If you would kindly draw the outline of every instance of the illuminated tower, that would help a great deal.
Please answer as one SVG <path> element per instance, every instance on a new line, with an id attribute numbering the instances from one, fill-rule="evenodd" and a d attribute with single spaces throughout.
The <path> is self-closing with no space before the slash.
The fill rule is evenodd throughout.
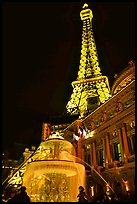
<path id="1" fill-rule="evenodd" d="M 71 95 L 70 99 L 66 106 L 67 110 L 70 114 L 75 114 L 79 112 L 81 116 L 82 115 L 90 111 L 90 112 L 96 107 L 100 105 L 110 98 L 110 89 L 108 80 L 107 76 L 102 76 L 101 70 L 99 64 L 96 47 L 93 34 L 92 27 L 92 20 L 93 16 L 92 11 L 88 8 L 88 4 L 84 4 L 82 11 L 80 13 L 81 20 L 83 21 L 82 40 L 81 54 L 80 61 L 79 69 L 78 73 L 77 80 L 72 82 L 73 91 Z"/>

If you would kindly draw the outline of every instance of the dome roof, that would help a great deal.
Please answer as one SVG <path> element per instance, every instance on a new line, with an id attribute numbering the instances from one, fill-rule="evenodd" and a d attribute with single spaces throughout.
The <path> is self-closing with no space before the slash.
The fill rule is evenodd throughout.
<path id="1" fill-rule="evenodd" d="M 124 88 L 124 87 L 128 86 L 126 85 L 128 84 L 135 79 L 135 63 L 131 60 L 130 62 L 129 60 L 128 67 L 121 72 L 117 78 L 116 76 L 116 80 L 113 85 L 111 90 L 111 94 L 114 95 Z"/>

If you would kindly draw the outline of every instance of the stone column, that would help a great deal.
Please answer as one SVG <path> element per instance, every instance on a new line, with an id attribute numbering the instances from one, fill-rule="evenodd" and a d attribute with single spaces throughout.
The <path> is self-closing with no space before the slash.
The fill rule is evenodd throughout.
<path id="1" fill-rule="evenodd" d="M 114 143 L 112 143 L 112 160 L 114 160 Z"/>
<path id="2" fill-rule="evenodd" d="M 90 165 L 93 166 L 93 143 L 91 143 L 90 148 Z M 93 169 L 91 167 L 91 172 L 93 172 Z"/>
<path id="3" fill-rule="evenodd" d="M 104 160 L 105 166 L 108 166 L 108 164 L 106 152 L 105 139 L 106 138 L 102 138 L 103 145 L 104 155 Z"/>
<path id="4" fill-rule="evenodd" d="M 112 159 L 110 151 L 109 137 L 109 133 L 107 133 L 106 136 L 106 149 L 107 161 L 108 163 L 112 162 Z"/>
<path id="5" fill-rule="evenodd" d="M 90 147 L 90 164 L 92 167 L 93 163 L 93 144 L 91 144 Z"/>
<path id="6" fill-rule="evenodd" d="M 128 144 L 127 136 L 126 131 L 126 124 L 124 123 L 121 129 L 122 129 L 123 142 L 124 146 L 124 152 L 125 156 L 124 154 L 125 158 L 125 162 L 128 162 L 128 158 L 130 155 Z"/>
<path id="7" fill-rule="evenodd" d="M 118 129 L 118 135 L 120 144 L 120 148 L 122 160 L 123 163 L 124 161 L 124 156 L 123 145 L 122 138 L 121 131 L 122 130 Z"/>
<path id="8" fill-rule="evenodd" d="M 93 141 L 93 164 L 95 168 L 97 165 L 96 154 L 95 141 Z"/>
<path id="9" fill-rule="evenodd" d="M 129 138 L 131 142 L 132 153 L 133 155 L 134 146 L 133 141 L 131 136 L 130 138 Z"/>

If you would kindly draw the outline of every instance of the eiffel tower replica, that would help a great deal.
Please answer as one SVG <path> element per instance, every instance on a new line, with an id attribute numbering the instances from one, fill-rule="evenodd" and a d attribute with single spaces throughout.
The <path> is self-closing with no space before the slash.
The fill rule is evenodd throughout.
<path id="1" fill-rule="evenodd" d="M 85 3 L 81 12 L 80 13 L 81 20 L 83 21 L 82 38 L 81 54 L 78 75 L 76 81 L 72 82 L 73 91 L 71 95 L 70 99 L 66 105 L 67 111 L 70 115 L 79 114 L 82 116 L 84 116 L 91 112 L 96 108 L 107 101 L 110 97 L 111 97 L 109 84 L 107 76 L 102 76 L 101 70 L 99 64 L 99 63 L 96 46 L 93 34 L 92 25 L 92 21 L 93 15 L 91 9 L 88 8 L 88 4 Z"/>

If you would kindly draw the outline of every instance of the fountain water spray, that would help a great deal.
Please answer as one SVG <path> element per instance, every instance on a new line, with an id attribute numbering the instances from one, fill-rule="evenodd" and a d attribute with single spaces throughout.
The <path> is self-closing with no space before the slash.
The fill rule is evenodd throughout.
<path id="1" fill-rule="evenodd" d="M 108 186 L 116 196 L 117 197 L 116 193 L 115 192 L 108 182 L 104 179 L 102 175 L 92 166 L 88 164 L 88 163 L 81 159 L 77 157 L 73 156 L 74 157 L 84 163 L 88 166 L 101 178 Z"/>
<path id="2" fill-rule="evenodd" d="M 75 150 L 72 144 L 68 141 L 63 138 L 53 135 L 53 136 L 41 143 L 35 154 L 32 158 L 32 162 L 31 162 L 26 166 L 26 170 L 23 176 L 23 185 L 26 186 L 26 190 L 32 202 L 77 202 L 78 189 L 80 185 L 85 187 L 85 169 L 84 165 L 79 163 L 75 161 Z"/>

